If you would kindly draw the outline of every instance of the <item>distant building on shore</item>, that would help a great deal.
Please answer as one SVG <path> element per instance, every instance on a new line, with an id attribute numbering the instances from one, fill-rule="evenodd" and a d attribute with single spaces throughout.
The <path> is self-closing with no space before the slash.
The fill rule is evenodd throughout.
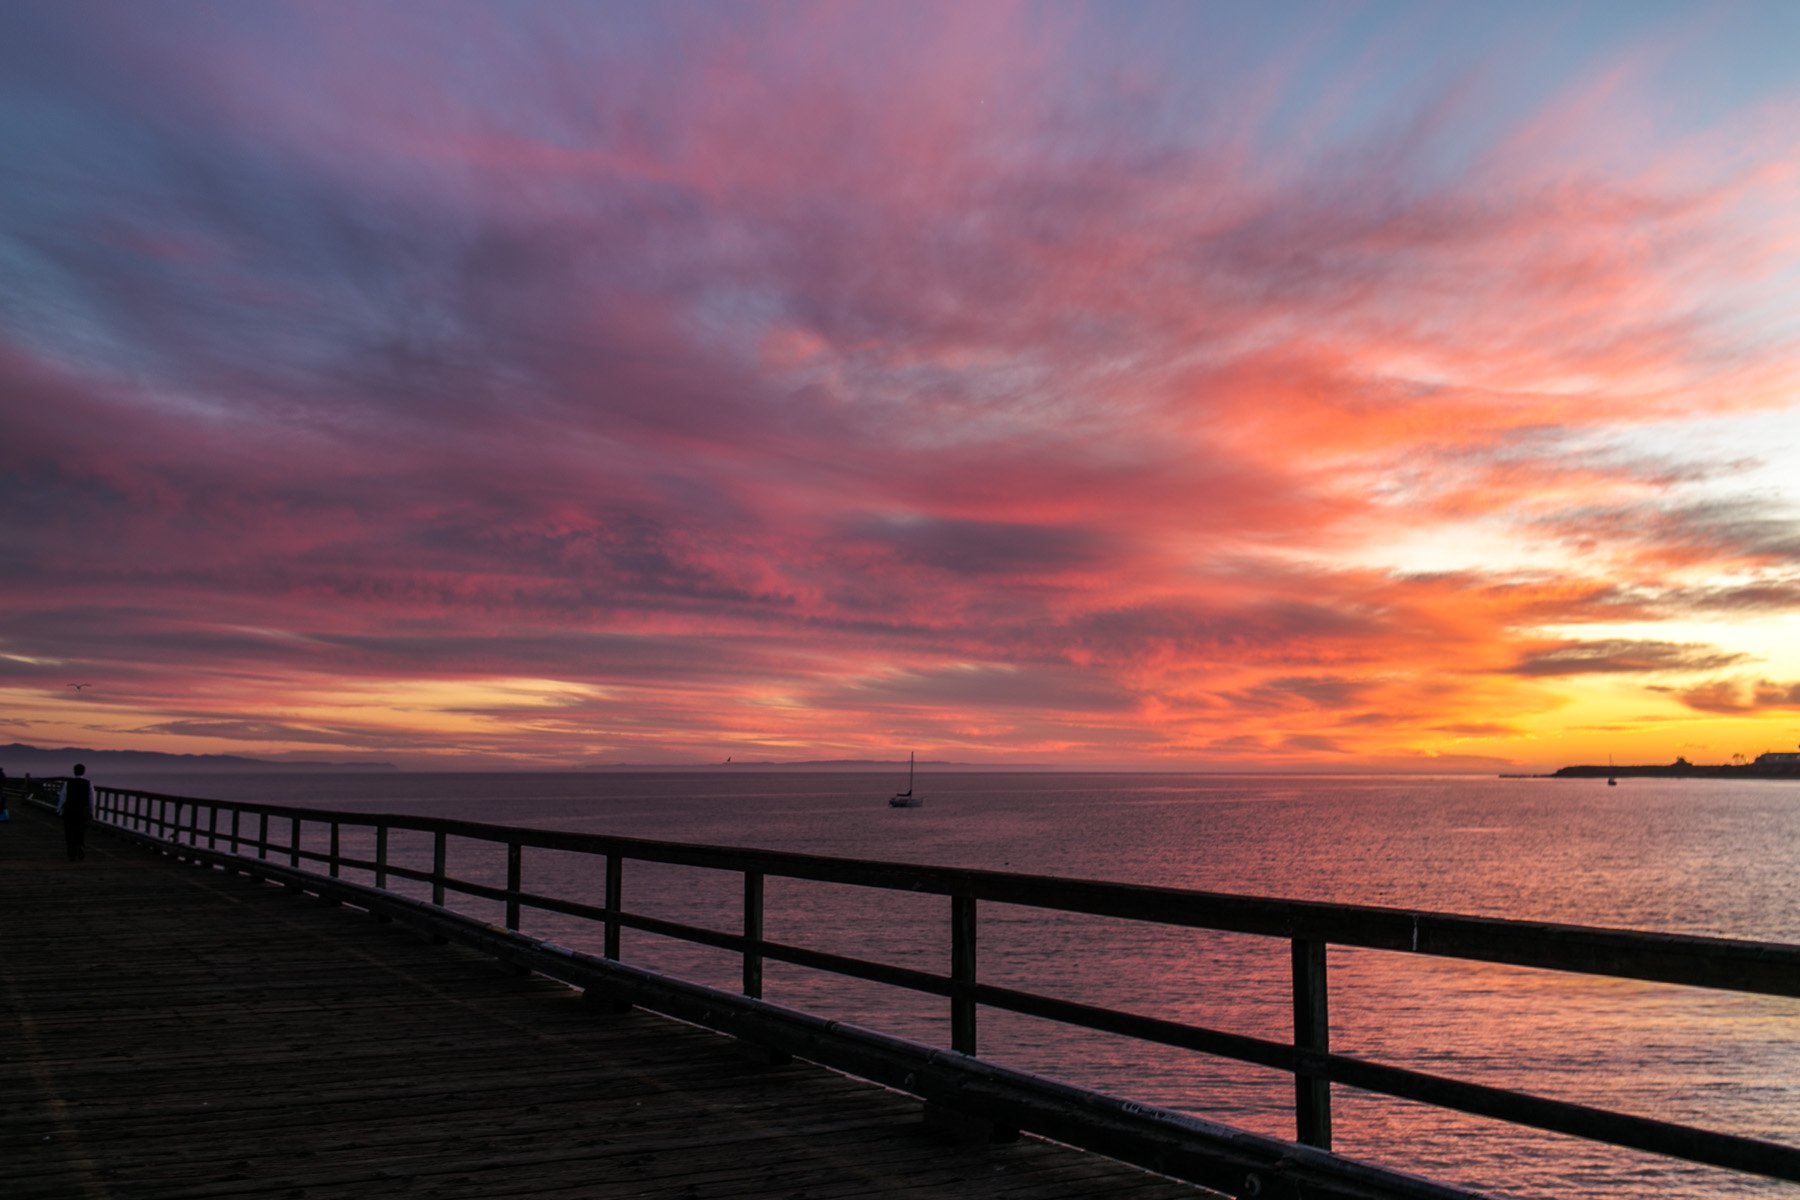
<path id="1" fill-rule="evenodd" d="M 1800 769 L 1800 752 L 1765 752 L 1757 757 L 1754 761 L 1754 766 L 1769 768 Z"/>

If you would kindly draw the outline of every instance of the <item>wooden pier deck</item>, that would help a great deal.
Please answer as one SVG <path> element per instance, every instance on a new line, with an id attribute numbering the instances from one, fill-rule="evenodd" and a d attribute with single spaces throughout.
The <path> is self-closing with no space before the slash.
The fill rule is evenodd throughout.
<path id="1" fill-rule="evenodd" d="M 808 1064 L 759 1066 L 730 1039 L 640 1011 L 611 1013 L 544 977 L 520 977 L 484 956 L 243 876 L 180 864 L 91 829 L 86 862 L 66 863 L 55 820 L 21 805 L 0 829 L 0 1194 L 11 1200 L 70 1198 L 640 1197 L 823 1200 L 864 1196 L 1169 1200 L 1213 1194 L 1098 1157 L 1028 1138 L 1004 1146 L 959 1146 L 927 1132 L 916 1101 Z"/>

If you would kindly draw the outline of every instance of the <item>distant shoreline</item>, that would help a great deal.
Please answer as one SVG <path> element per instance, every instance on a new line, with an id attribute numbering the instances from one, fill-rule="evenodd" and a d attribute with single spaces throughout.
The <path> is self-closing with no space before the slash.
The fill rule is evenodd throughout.
<path id="1" fill-rule="evenodd" d="M 1707 766 L 1678 762 L 1673 764 L 1612 766 L 1604 765 L 1570 765 L 1548 774 L 1502 774 L 1500 778 L 1686 778 L 1800 780 L 1800 767 L 1760 766 L 1752 764 Z"/>

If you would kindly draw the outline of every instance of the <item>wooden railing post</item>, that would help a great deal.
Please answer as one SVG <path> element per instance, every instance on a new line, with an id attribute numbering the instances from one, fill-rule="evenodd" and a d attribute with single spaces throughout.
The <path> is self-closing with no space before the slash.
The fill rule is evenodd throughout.
<path id="1" fill-rule="evenodd" d="M 259 814 L 258 859 L 266 860 L 268 856 L 269 842 L 269 814 L 265 811 Z"/>
<path id="2" fill-rule="evenodd" d="M 442 831 L 434 831 L 434 838 L 432 881 L 432 902 L 434 906 L 443 907 L 445 896 L 446 862 L 447 856 L 447 835 Z"/>
<path id="3" fill-rule="evenodd" d="M 290 846 L 289 867 L 296 870 L 300 867 L 300 835 L 301 821 L 299 817 L 291 817 L 290 822 Z"/>
<path id="4" fill-rule="evenodd" d="M 341 852 L 340 821 L 334 819 L 329 822 L 329 836 L 327 866 L 329 877 L 336 880 L 340 876 Z M 325 904 L 334 907 L 342 903 L 336 896 L 327 898 L 320 892 Z"/>
<path id="5" fill-rule="evenodd" d="M 1326 943 L 1296 938 L 1292 943 L 1293 1010 L 1296 1050 L 1329 1053 L 1328 991 Z M 1330 1081 L 1302 1071 L 1295 1071 L 1297 1140 L 1329 1151 L 1332 1143 Z"/>
<path id="6" fill-rule="evenodd" d="M 976 934 L 977 930 L 976 901 L 972 896 L 954 895 L 951 899 L 951 988 L 952 1049 L 971 1056 L 977 1053 L 976 1004 L 971 992 L 977 977 Z"/>
<path id="7" fill-rule="evenodd" d="M 522 878 L 522 845 L 516 841 L 508 841 L 507 846 L 507 871 L 505 923 L 507 929 L 517 931 L 520 927 L 520 894 Z"/>
<path id="8" fill-rule="evenodd" d="M 199 804 L 196 802 L 189 805 L 190 810 L 188 828 L 188 846 L 198 848 L 199 820 L 198 822 Z"/>
<path id="9" fill-rule="evenodd" d="M 433 863 L 431 876 L 433 905 L 440 908 L 444 907 L 447 871 L 447 834 L 440 829 L 433 832 Z M 434 932 L 431 940 L 437 944 L 444 944 L 448 939 L 442 932 Z"/>
<path id="10" fill-rule="evenodd" d="M 209 805 L 208 840 L 208 850 L 215 850 L 218 836 L 218 821 L 219 811 L 216 805 Z"/>
<path id="11" fill-rule="evenodd" d="M 764 895 L 764 875 L 760 872 L 747 870 L 744 875 L 744 931 L 745 945 L 742 969 L 744 996 L 761 999 L 763 982 L 763 959 L 762 955 Z"/>
<path id="12" fill-rule="evenodd" d="M 230 839 L 230 851 L 234 856 L 240 853 L 241 835 L 241 819 L 242 813 L 240 809 L 234 808 L 232 812 Z"/>
<path id="13" fill-rule="evenodd" d="M 604 903 L 605 923 L 603 954 L 606 958 L 617 961 L 620 957 L 620 926 L 617 918 L 622 908 L 622 856 L 618 854 L 607 854 L 606 860 L 605 899 Z"/>
<path id="14" fill-rule="evenodd" d="M 385 889 L 387 884 L 388 828 L 386 824 L 378 824 L 376 828 L 375 859 L 375 868 L 374 885 L 380 889 Z"/>

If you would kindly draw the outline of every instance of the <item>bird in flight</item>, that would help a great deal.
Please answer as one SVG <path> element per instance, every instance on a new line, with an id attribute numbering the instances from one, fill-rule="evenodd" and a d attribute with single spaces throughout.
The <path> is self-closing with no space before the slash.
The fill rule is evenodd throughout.
<path id="1" fill-rule="evenodd" d="M 70 683 L 65 686 L 78 690 L 82 690 L 92 685 L 85 683 Z"/>

